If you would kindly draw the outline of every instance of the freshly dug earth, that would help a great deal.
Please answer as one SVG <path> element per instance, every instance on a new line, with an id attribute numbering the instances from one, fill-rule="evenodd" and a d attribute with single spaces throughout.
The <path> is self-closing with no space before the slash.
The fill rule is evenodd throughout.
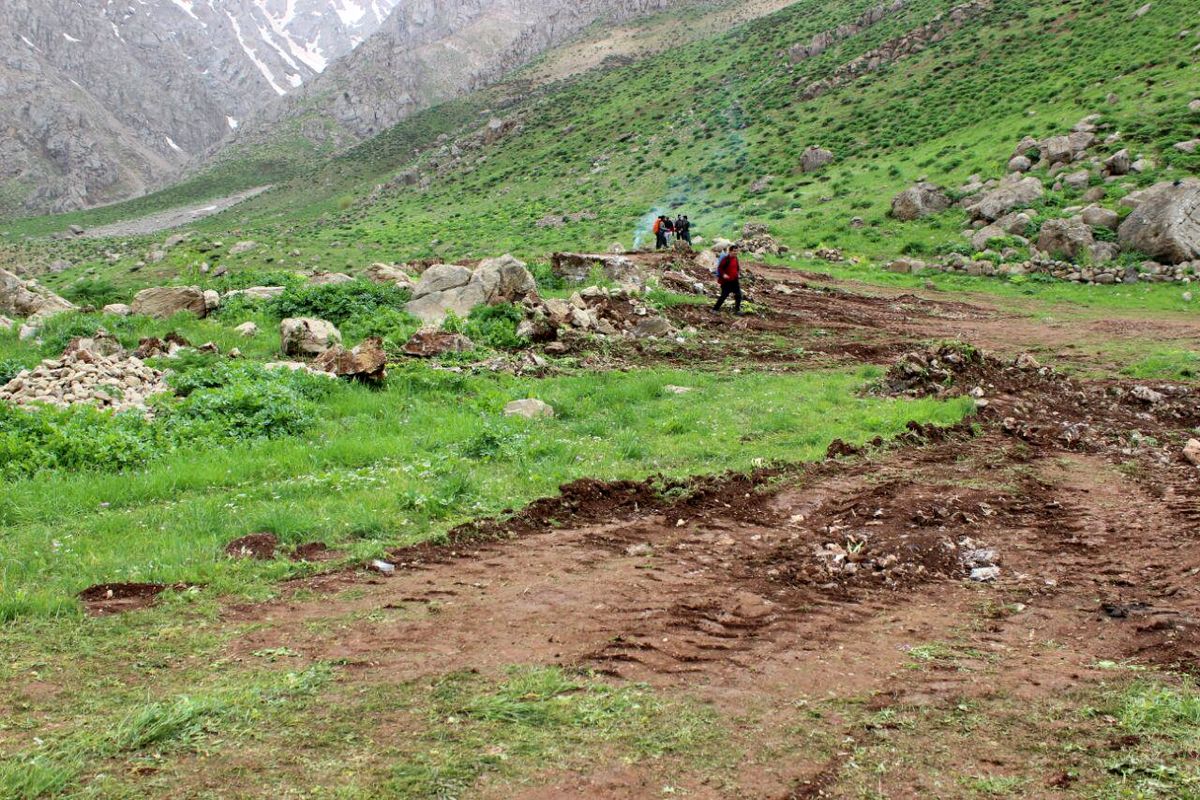
<path id="1" fill-rule="evenodd" d="M 596 670 L 617 682 L 639 681 L 707 703 L 726 719 L 753 718 L 753 724 L 729 743 L 746 754 L 720 789 L 702 771 L 661 773 L 653 762 L 585 774 L 549 772 L 521 790 L 501 784 L 478 790 L 483 797 L 651 797 L 667 783 L 698 797 L 852 797 L 848 759 L 800 749 L 784 760 L 769 755 L 794 743 L 797 698 L 865 698 L 871 710 L 946 709 L 1000 701 L 1039 705 L 1107 677 L 1103 665 L 1129 659 L 1193 671 L 1200 653 L 1200 508 L 1200 472 L 1176 454 L 1181 425 L 1195 425 L 1184 401 L 1137 408 L 1111 384 L 1075 383 L 981 355 L 939 391 L 987 386 L 995 399 L 978 419 L 947 432 L 914 432 L 898 444 L 808 466 L 677 482 L 576 482 L 508 519 L 481 522 L 454 532 L 449 544 L 396 551 L 394 577 L 335 572 L 296 583 L 279 602 L 230 608 L 227 622 L 255 625 L 229 648 L 234 659 L 286 645 L 308 660 L 348 664 L 349 680 L 364 687 L 427 679 L 461 669 L 499 675 L 507 664 L 544 664 Z M 990 739 L 948 753 L 913 753 L 954 774 L 992 773 L 1005 764 L 1039 772 L 1049 785 L 1074 766 L 1061 758 L 1031 755 L 1027 742 Z M 899 770 L 879 778 L 886 797 L 947 796 L 927 770 Z M 1026 436 L 1053 407 L 1054 430 L 1086 424 L 1088 437 Z M 986 582 L 969 580 L 980 564 L 998 568 Z M 847 720 L 842 736 L 863 742 L 863 729 Z M 1129 422 L 1136 421 L 1144 438 L 1130 442 Z M 364 617 L 385 608 L 396 617 Z"/>

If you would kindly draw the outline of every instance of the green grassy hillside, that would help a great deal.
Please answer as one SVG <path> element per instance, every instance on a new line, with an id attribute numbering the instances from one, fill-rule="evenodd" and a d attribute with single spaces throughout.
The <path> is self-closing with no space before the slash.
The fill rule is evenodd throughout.
<path id="1" fill-rule="evenodd" d="M 901 225 L 885 217 L 891 195 L 922 175 L 954 187 L 971 173 L 998 176 L 1018 139 L 1062 132 L 1087 113 L 1099 112 L 1124 135 L 1120 145 L 1151 156 L 1159 168 L 1130 181 L 1143 183 L 1200 169 L 1200 156 L 1176 152 L 1170 145 L 1196 134 L 1200 117 L 1186 108 L 1200 92 L 1199 38 L 1179 35 L 1195 8 L 1182 0 L 1155 3 L 1150 13 L 1134 21 L 1135 0 L 1059 3 L 1000 0 L 936 45 L 806 102 L 802 88 L 882 43 L 911 31 L 954 6 L 945 0 L 922 0 L 793 67 L 787 48 L 861 14 L 872 3 L 804 1 L 717 38 L 684 45 L 635 64 L 596 71 L 536 89 L 516 76 L 506 84 L 424 112 L 379 138 L 309 167 L 272 192 L 198 226 L 280 243 L 271 263 L 319 256 L 338 265 L 427 256 L 456 257 L 504 251 L 534 254 L 558 247 L 581 248 L 633 243 L 640 221 L 652 210 L 687 210 L 703 236 L 734 232 L 745 219 L 763 219 L 793 248 L 832 244 L 874 258 L 927 250 L 954 238 L 963 219 L 952 212 L 925 223 Z M 11 239 L 75 223 L 95 224 L 194 196 L 281 179 L 278 173 L 226 166 L 171 193 L 68 218 L 17 221 L 1 226 Z M 492 116 L 520 120 L 520 130 L 480 149 L 466 150 L 457 164 L 437 149 L 438 136 L 469 138 Z M 798 175 L 799 156 L 811 144 L 830 148 L 838 160 L 820 174 Z M 415 168 L 432 179 L 430 187 L 378 188 L 398 174 Z M 537 227 L 536 220 L 587 211 L 592 218 L 560 227 Z M 1047 206 L 1070 204 L 1071 197 L 1050 195 Z M 755 193 L 751 184 L 770 176 L 766 190 Z M 854 216 L 864 217 L 864 228 L 848 227 Z M 350 258 L 336 251 L 356 247 Z"/>

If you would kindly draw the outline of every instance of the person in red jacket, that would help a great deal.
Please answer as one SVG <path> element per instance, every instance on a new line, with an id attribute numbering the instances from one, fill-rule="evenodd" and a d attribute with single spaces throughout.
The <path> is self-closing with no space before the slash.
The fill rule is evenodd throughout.
<path id="1" fill-rule="evenodd" d="M 743 297 L 740 287 L 740 264 L 738 258 L 739 247 L 735 243 L 719 260 L 717 270 L 718 283 L 720 287 L 720 295 L 713 309 L 714 312 L 719 312 L 726 299 L 731 295 L 735 298 L 735 314 L 741 314 L 741 306 Z"/>

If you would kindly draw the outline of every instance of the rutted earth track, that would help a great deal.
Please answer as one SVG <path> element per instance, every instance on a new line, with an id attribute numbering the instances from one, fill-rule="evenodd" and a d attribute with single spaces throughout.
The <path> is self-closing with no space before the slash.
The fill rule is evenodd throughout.
<path id="1" fill-rule="evenodd" d="M 1016 773 L 1037 776 L 1024 797 L 1064 797 L 1076 756 L 1036 745 L 1057 735 L 1036 713 L 1073 691 L 1095 688 L 1123 660 L 1195 671 L 1200 657 L 1200 473 L 1177 457 L 1182 436 L 1200 423 L 1195 386 L 1180 386 L 1154 404 L 1133 397 L 1130 382 L 1072 380 L 1034 365 L 1012 366 L 1011 353 L 1036 339 L 1039 323 L 972 303 L 880 290 L 873 294 L 764 267 L 760 281 L 764 311 L 732 322 L 693 305 L 672 308 L 672 318 L 722 342 L 699 350 L 650 348 L 617 354 L 619 362 L 665 361 L 703 368 L 758 355 L 757 365 L 790 370 L 830 361 L 892 363 L 918 343 L 956 333 L 1010 355 L 1000 359 L 966 357 L 953 371 L 956 392 L 985 386 L 988 403 L 979 416 L 949 430 L 914 428 L 897 442 L 859 449 L 835 442 L 826 461 L 680 482 L 576 482 L 502 520 L 483 520 L 451 533 L 450 544 L 417 546 L 391 553 L 396 575 L 346 569 L 288 583 L 275 601 L 225 606 L 221 623 L 236 633 L 221 662 L 252 666 L 266 653 L 288 652 L 288 670 L 318 663 L 338 665 L 326 707 L 355 718 L 355 734 L 369 741 L 355 750 L 355 769 L 365 776 L 388 773 L 389 764 L 371 760 L 420 734 L 420 722 L 370 700 L 467 671 L 498 679 L 511 664 L 581 668 L 617 685 L 645 681 L 661 696 L 709 706 L 728 728 L 731 764 L 702 765 L 591 754 L 587 770 L 544 770 L 514 784 L 485 775 L 467 795 L 492 798 L 658 798 L 665 788 L 699 798 L 856 797 L 863 793 L 861 763 L 885 743 L 904 754 L 894 769 L 871 777 L 871 790 L 888 797 L 964 797 L 956 775 Z M 221 796 L 249 770 L 259 785 L 307 785 L 310 753 L 304 731 L 269 760 L 184 758 L 172 767 L 187 796 Z M 929 746 L 921 733 L 864 724 L 866 718 L 921 709 L 950 716 L 977 706 L 1032 726 L 1022 737 L 989 732 L 951 746 Z M 890 372 L 884 390 L 913 393 L 939 390 L 940 378 L 912 379 L 897 367 Z M 995 582 L 971 582 L 971 570 L 994 565 L 1001 571 Z M 331 723 L 318 711 L 312 727 Z"/>
<path id="2" fill-rule="evenodd" d="M 732 792 L 690 783 L 688 777 L 614 766 L 597 786 L 592 775 L 552 775 L 524 796 L 648 796 L 666 780 L 702 796 L 807 797 L 826 766 L 807 757 L 751 766 L 787 739 L 802 698 L 862 698 L 875 706 L 952 706 L 977 698 L 1006 697 L 1034 704 L 1103 676 L 1096 664 L 1128 658 L 1194 667 L 1200 645 L 1200 592 L 1196 590 L 1195 565 L 1200 565 L 1200 528 L 1117 471 L 1102 457 L 1040 450 L 1030 454 L 1006 436 L 957 434 L 945 441 L 899 449 L 861 463 L 827 463 L 791 473 L 728 479 L 679 502 L 639 504 L 648 487 L 584 483 L 568 489 L 566 505 L 521 522 L 517 538 L 396 553 L 402 571 L 390 579 L 338 573 L 303 583 L 320 597 L 230 609 L 229 621 L 262 623 L 231 647 L 235 659 L 283 645 L 310 659 L 342 662 L 355 685 L 415 681 L 464 669 L 497 675 L 508 664 L 554 664 L 598 670 L 618 680 L 640 680 L 711 703 L 725 715 L 758 715 L 752 735 L 741 742 L 750 763 L 737 774 Z M 924 571 L 836 578 L 824 573 L 813 547 L 844 540 L 845 531 L 869 531 L 868 546 Z M 999 551 L 1004 575 L 994 587 L 969 584 L 940 548 L 965 536 Z M 946 640 L 972 655 L 948 671 L 906 671 L 911 647 Z M 985 766 L 987 758 L 1019 765 L 1022 753 L 1003 747 L 956 754 L 945 770 Z M 915 773 L 888 796 L 919 796 L 934 789 Z M 365 623 L 362 614 L 383 609 L 395 616 Z M 979 616 L 984 608 L 1020 609 L 996 618 Z M 572 520 L 565 528 L 542 529 L 554 515 Z M 352 599 L 337 599 L 349 585 L 362 591 Z M 314 621 L 347 622 L 314 629 Z M 515 796 L 498 786 L 493 796 Z"/>

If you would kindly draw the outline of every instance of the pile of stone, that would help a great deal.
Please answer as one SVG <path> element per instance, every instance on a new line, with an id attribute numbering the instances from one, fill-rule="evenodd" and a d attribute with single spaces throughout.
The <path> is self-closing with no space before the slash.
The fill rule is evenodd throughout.
<path id="1" fill-rule="evenodd" d="M 886 266 L 889 271 L 900 273 L 916 273 L 927 270 L 946 273 L 956 273 L 974 276 L 1005 277 L 1038 274 L 1048 275 L 1060 280 L 1075 283 L 1104 285 L 1155 282 L 1175 282 L 1187 284 L 1200 277 L 1200 260 L 1173 265 L 1146 261 L 1137 266 L 1123 267 L 1111 264 L 1105 265 L 1085 266 L 1040 255 L 1022 261 L 998 262 L 982 259 L 976 260 L 957 254 L 951 254 L 937 261 L 929 261 L 907 258 L 896 259 Z"/>
<path id="2" fill-rule="evenodd" d="M 74 404 L 87 404 L 118 412 L 131 410 L 146 411 L 148 398 L 169 391 L 161 372 L 146 365 L 137 357 L 120 354 L 104 355 L 102 350 L 85 348 L 70 350 L 60 358 L 44 361 L 32 370 L 23 371 L 0 389 L 0 399 L 25 408 L 43 404 L 66 408 Z"/>
<path id="3" fill-rule="evenodd" d="M 595 272 L 605 279 L 623 286 L 632 287 L 644 287 L 645 277 L 640 267 L 631 259 L 623 254 L 554 253 L 551 257 L 551 269 L 554 274 L 571 283 L 579 284 L 588 281 Z"/>
<path id="4" fill-rule="evenodd" d="M 568 300 L 548 299 L 527 305 L 527 318 L 518 327 L 518 335 L 536 342 L 551 342 L 565 337 L 574 332 L 602 336 L 640 339 L 668 336 L 675 331 L 667 319 L 655 313 L 641 302 L 638 293 L 625 289 L 613 289 L 591 286 L 573 294 Z"/>
<path id="5" fill-rule="evenodd" d="M 758 256 L 783 254 L 790 250 L 787 246 L 779 244 L 770 234 L 767 226 L 761 223 L 749 222 L 743 226 L 742 237 L 738 243 L 743 252 L 751 253 Z"/>

